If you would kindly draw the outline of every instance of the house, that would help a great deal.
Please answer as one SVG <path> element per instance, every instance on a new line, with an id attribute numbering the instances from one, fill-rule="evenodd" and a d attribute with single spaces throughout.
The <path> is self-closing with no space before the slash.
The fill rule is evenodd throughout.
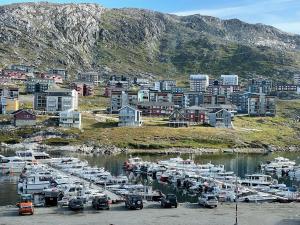
<path id="1" fill-rule="evenodd" d="M 190 125 L 204 124 L 207 123 L 208 119 L 207 114 L 209 110 L 205 107 L 197 106 L 192 106 L 184 109 L 185 115 L 187 119 L 188 120 Z"/>
<path id="2" fill-rule="evenodd" d="M 36 124 L 36 115 L 26 110 L 22 109 L 21 109 L 12 113 L 13 117 L 13 122 L 14 126 L 18 127 L 31 126 L 35 126 Z"/>
<path id="3" fill-rule="evenodd" d="M 263 93 L 253 93 L 249 96 L 248 101 L 248 115 L 253 116 L 275 116 L 276 114 L 276 98 L 273 96 L 269 96 Z"/>
<path id="4" fill-rule="evenodd" d="M 119 114 L 119 121 L 118 126 L 122 127 L 125 126 L 138 127 L 142 125 L 141 115 L 141 111 L 138 110 L 133 107 L 127 105 L 120 109 Z"/>
<path id="5" fill-rule="evenodd" d="M 67 110 L 66 110 L 59 113 L 59 125 L 60 127 L 71 128 L 76 128 L 80 129 L 81 127 L 81 113 L 76 111 L 74 111 L 71 109 Z"/>
<path id="6" fill-rule="evenodd" d="M 43 92 L 47 91 L 47 90 L 55 87 L 55 81 L 52 79 L 36 78 L 32 78 L 27 81 L 26 80 L 25 86 L 26 84 L 26 90 L 25 88 L 26 93 L 31 94 L 29 93 Z"/>
<path id="7" fill-rule="evenodd" d="M 109 108 L 110 113 L 118 113 L 120 109 L 127 105 L 128 105 L 128 97 L 125 91 L 113 91 L 111 92 L 110 103 L 110 110 Z"/>
<path id="8" fill-rule="evenodd" d="M 0 96 L 4 96 L 11 99 L 18 99 L 19 97 L 19 88 L 17 87 L 7 86 L 4 86 L 0 87 Z"/>
<path id="9" fill-rule="evenodd" d="M 70 84 L 70 88 L 76 90 L 79 96 L 93 96 L 94 94 L 94 85 L 91 83 L 78 82 L 74 82 Z"/>
<path id="10" fill-rule="evenodd" d="M 186 117 L 185 112 L 184 114 L 183 110 L 175 109 L 177 110 L 174 110 L 172 114 L 169 117 L 169 123 L 168 121 L 169 127 L 187 127 L 189 126 L 189 122 L 187 118 Z"/>
<path id="11" fill-rule="evenodd" d="M 178 127 L 194 125 L 203 124 L 207 123 L 208 120 L 207 115 L 208 109 L 203 107 L 195 106 L 191 106 L 193 107 L 190 107 L 182 109 L 175 109 L 169 118 L 169 126 L 172 127 Z"/>
<path id="12" fill-rule="evenodd" d="M 28 77 L 28 74 L 26 72 L 20 71 L 18 71 L 6 69 L 2 71 L 2 76 L 9 78 L 12 80 L 21 81 L 26 81 Z"/>
<path id="13" fill-rule="evenodd" d="M 10 69 L 16 71 L 21 71 L 27 73 L 33 73 L 33 72 L 35 68 L 34 66 L 28 65 L 20 65 L 14 64 L 10 66 Z"/>
<path id="14" fill-rule="evenodd" d="M 213 127 L 222 128 L 232 128 L 232 116 L 231 112 L 228 111 L 224 109 L 217 109 L 213 111 L 208 113 L 209 120 L 209 124 Z"/>
<path id="15" fill-rule="evenodd" d="M 63 80 L 67 80 L 68 78 L 68 74 L 66 69 L 58 68 L 52 68 L 54 69 L 50 69 L 48 73 L 52 75 L 56 75 L 60 76 Z"/>
<path id="16" fill-rule="evenodd" d="M 157 116 L 170 116 L 174 109 L 174 103 L 168 102 L 141 102 L 143 103 L 138 103 L 138 104 L 137 108 L 142 111 L 142 115 Z"/>
<path id="17" fill-rule="evenodd" d="M 149 90 L 139 90 L 138 93 L 138 102 L 149 102 Z"/>
<path id="18" fill-rule="evenodd" d="M 78 73 L 77 77 L 78 81 L 85 82 L 93 83 L 95 85 L 99 85 L 101 82 L 101 75 L 97 72 L 80 72 L 82 73 Z"/>

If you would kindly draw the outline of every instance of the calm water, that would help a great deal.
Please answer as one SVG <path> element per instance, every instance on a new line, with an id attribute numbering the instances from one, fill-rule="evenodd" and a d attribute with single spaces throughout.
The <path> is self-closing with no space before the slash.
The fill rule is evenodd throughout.
<path id="1" fill-rule="evenodd" d="M 237 156 L 233 154 L 213 155 L 192 155 L 186 154 L 180 155 L 183 159 L 192 158 L 197 164 L 210 162 L 214 164 L 224 164 L 227 171 L 232 171 L 237 172 L 239 176 L 244 177 L 245 174 L 250 174 L 255 172 L 259 172 L 259 165 L 276 157 L 281 156 L 295 160 L 300 165 L 300 153 L 273 153 L 268 155 L 246 154 L 240 154 Z M 72 156 L 87 160 L 91 166 L 96 166 L 103 167 L 115 175 L 123 174 L 124 172 L 122 168 L 124 162 L 130 155 L 123 154 L 115 156 L 90 156 L 78 154 L 72 154 Z M 17 176 L 0 176 L 0 205 L 15 204 L 18 199 L 16 192 L 16 188 Z M 193 202 L 195 199 L 184 194 L 185 193 L 169 186 L 165 186 L 160 184 L 154 183 L 154 188 L 162 190 L 164 192 L 172 192 L 177 194 L 179 201 L 189 201 Z M 134 154 L 131 156 L 138 156 L 142 158 L 146 161 L 157 161 L 163 159 L 167 159 L 178 155 L 163 155 L 141 154 Z M 300 182 L 286 178 L 282 178 L 278 180 L 285 183 L 290 186 L 293 185 L 300 187 Z M 2 152 L 1 154 L 8 156 L 13 154 L 13 152 Z M 52 154 L 55 157 L 62 156 L 62 154 L 58 152 Z"/>

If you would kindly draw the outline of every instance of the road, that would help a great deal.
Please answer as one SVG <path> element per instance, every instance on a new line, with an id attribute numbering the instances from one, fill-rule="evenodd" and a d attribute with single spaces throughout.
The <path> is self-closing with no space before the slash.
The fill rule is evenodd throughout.
<path id="1" fill-rule="evenodd" d="M 126 210 L 123 204 L 113 205 L 110 211 L 98 211 L 88 208 L 81 212 L 74 212 L 70 211 L 66 208 L 62 209 L 58 208 L 37 208 L 34 216 L 18 216 L 16 207 L 0 207 L 0 225 L 14 225 L 18 224 L 27 225 L 36 225 L 40 224 L 47 225 L 103 225 L 150 225 L 154 224 L 163 225 L 233 225 L 235 221 L 235 204 L 224 204 L 212 209 L 202 208 L 195 204 L 186 203 L 182 204 L 176 209 L 161 209 L 159 203 L 146 203 L 143 210 Z M 244 203 L 239 205 L 238 221 L 240 225 L 300 225 L 300 203 L 281 204 L 277 203 L 253 204 Z"/>

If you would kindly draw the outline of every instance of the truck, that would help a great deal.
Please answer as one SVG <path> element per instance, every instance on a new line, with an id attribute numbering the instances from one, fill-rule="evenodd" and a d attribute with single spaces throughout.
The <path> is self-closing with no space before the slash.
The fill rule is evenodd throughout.
<path id="1" fill-rule="evenodd" d="M 30 194 L 22 194 L 20 198 L 20 201 L 16 204 L 19 209 L 18 211 L 19 215 L 27 215 L 25 214 L 33 215 L 34 213 L 34 208 L 32 200 L 32 195 Z"/>

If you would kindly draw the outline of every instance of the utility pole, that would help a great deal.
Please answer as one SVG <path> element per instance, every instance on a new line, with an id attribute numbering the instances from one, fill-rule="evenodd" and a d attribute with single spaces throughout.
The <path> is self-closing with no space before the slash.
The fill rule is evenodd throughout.
<path id="1" fill-rule="evenodd" d="M 235 186 L 236 192 L 235 201 L 236 205 L 235 210 L 235 224 L 233 225 L 238 225 L 238 178 L 237 180 L 239 167 L 238 164 L 238 151 L 236 154 L 236 166 L 237 170 L 236 175 L 236 188 Z"/>

